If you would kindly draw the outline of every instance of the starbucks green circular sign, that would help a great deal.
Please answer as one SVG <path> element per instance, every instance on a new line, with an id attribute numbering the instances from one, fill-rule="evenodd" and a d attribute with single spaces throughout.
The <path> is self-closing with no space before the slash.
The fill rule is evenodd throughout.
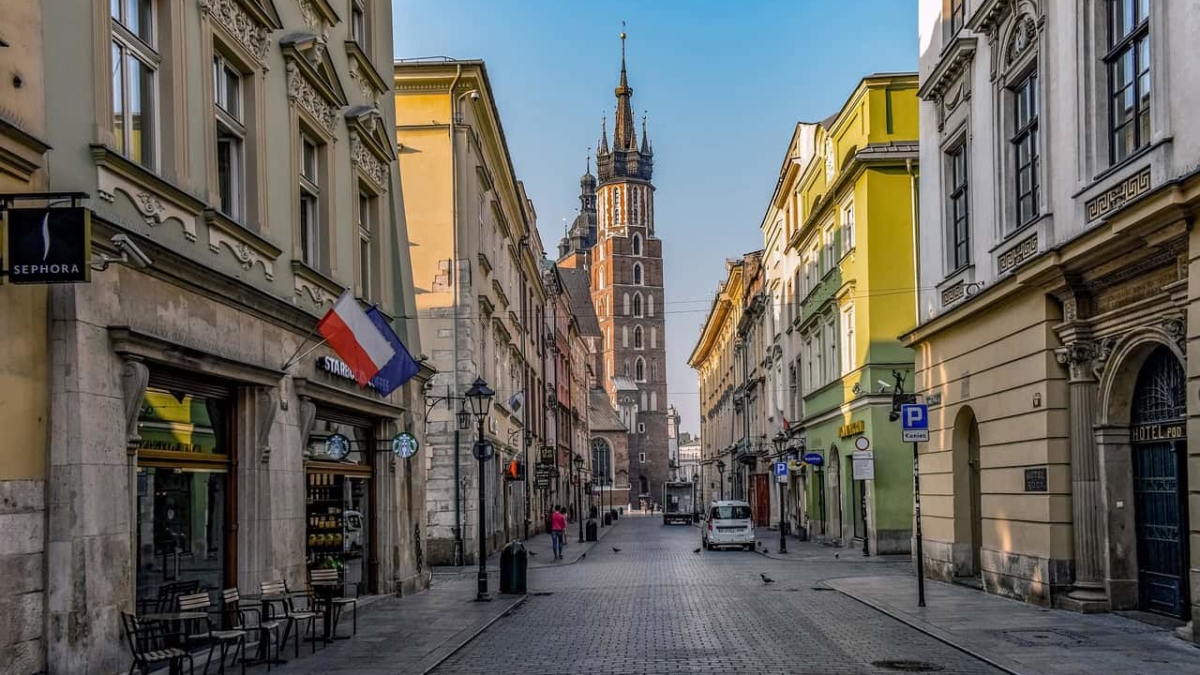
<path id="1" fill-rule="evenodd" d="M 396 456 L 407 459 L 415 454 L 419 448 L 419 444 L 416 438 L 411 434 L 407 432 L 403 432 L 396 435 L 392 441 L 392 450 Z"/>

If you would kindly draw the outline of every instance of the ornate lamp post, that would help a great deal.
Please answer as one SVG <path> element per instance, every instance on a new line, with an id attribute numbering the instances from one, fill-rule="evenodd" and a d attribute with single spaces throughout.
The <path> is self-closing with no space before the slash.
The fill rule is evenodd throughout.
<path id="1" fill-rule="evenodd" d="M 465 395 L 477 420 L 477 440 L 473 449 L 479 468 L 478 504 L 479 512 L 478 552 L 477 601 L 491 601 L 488 591 L 488 579 L 486 567 L 486 542 L 485 538 L 486 522 L 485 500 L 486 478 L 486 464 L 493 454 L 493 447 L 484 437 L 484 425 L 495 393 L 481 377 L 477 377 Z"/>
<path id="2" fill-rule="evenodd" d="M 785 513 L 785 494 L 786 482 L 779 482 L 779 498 L 780 502 L 779 519 L 779 553 L 787 553 L 786 546 Z M 777 455 L 781 456 L 788 440 L 788 435 L 780 430 L 772 439 Z"/>
<path id="3" fill-rule="evenodd" d="M 719 473 L 720 477 L 720 498 L 723 502 L 724 498 L 724 488 L 725 484 L 724 479 L 724 471 L 726 466 L 723 460 L 718 459 L 716 463 L 717 469 Z"/>
<path id="4" fill-rule="evenodd" d="M 573 462 L 576 477 L 575 496 L 576 515 L 578 523 L 578 542 L 584 542 L 584 537 L 582 505 L 581 495 L 582 483 L 582 469 L 585 461 L 581 455 L 574 455 Z"/>

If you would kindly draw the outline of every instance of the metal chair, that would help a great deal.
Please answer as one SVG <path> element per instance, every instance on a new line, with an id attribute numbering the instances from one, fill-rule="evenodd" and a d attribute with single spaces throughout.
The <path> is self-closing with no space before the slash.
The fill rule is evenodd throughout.
<path id="1" fill-rule="evenodd" d="M 223 590 L 222 597 L 222 611 L 225 623 L 228 627 L 245 631 L 258 631 L 260 635 L 261 652 L 269 673 L 273 661 L 270 653 L 271 635 L 275 637 L 275 662 L 279 659 L 280 650 L 279 621 L 264 621 L 262 613 L 258 608 L 240 608 L 240 593 L 237 587 Z"/>
<path id="2" fill-rule="evenodd" d="M 176 610 L 178 596 L 192 594 L 199 591 L 199 580 L 194 580 L 173 581 L 165 582 L 158 587 L 154 598 L 142 598 L 138 600 L 138 613 L 166 613 Z"/>
<path id="3" fill-rule="evenodd" d="M 335 596 L 327 599 L 335 610 L 332 619 L 332 634 L 336 636 L 338 623 L 342 613 L 348 606 L 353 608 L 352 636 L 357 634 L 357 597 Z M 310 589 L 313 582 L 335 583 L 341 581 L 341 575 L 337 569 L 328 568 L 309 570 Z"/>
<path id="4" fill-rule="evenodd" d="M 241 654 L 242 673 L 245 674 L 245 651 L 246 631 L 240 629 L 214 630 L 209 614 L 212 609 L 211 599 L 207 590 L 190 595 L 180 596 L 178 600 L 180 612 L 192 612 L 203 613 L 205 619 L 184 621 L 184 625 L 196 625 L 200 630 L 195 632 L 185 631 L 188 644 L 195 642 L 209 645 L 209 659 L 205 662 L 204 673 L 206 675 L 213 654 L 220 646 L 220 673 L 225 674 L 225 661 L 231 650 L 235 659 Z"/>
<path id="5" fill-rule="evenodd" d="M 183 662 L 187 661 L 189 674 L 194 675 L 194 658 L 186 651 L 178 646 L 185 637 L 180 633 L 167 631 L 162 623 L 145 621 L 128 612 L 121 612 L 122 627 L 133 658 L 133 662 L 128 672 L 132 675 L 137 668 L 144 675 L 151 673 L 155 664 L 167 663 L 173 672 L 182 672 Z"/>
<path id="6" fill-rule="evenodd" d="M 310 608 L 297 606 L 284 580 L 260 581 L 260 591 L 263 598 L 263 605 L 267 612 L 266 620 L 280 619 L 286 622 L 283 636 L 280 646 L 285 645 L 294 627 L 296 631 L 295 655 L 298 659 L 301 636 L 299 624 L 304 621 L 308 621 L 310 637 L 312 641 L 312 654 L 316 652 L 316 619 L 324 615 L 320 611 Z M 277 615 L 274 609 L 277 604 L 282 612 Z"/>

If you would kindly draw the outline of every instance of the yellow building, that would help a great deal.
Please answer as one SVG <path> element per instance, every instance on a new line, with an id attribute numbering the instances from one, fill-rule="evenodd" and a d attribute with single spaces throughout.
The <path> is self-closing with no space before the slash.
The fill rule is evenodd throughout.
<path id="1" fill-rule="evenodd" d="M 896 337 L 915 326 L 914 223 L 917 182 L 918 131 L 917 78 L 915 74 L 881 74 L 863 78 L 838 113 L 821 123 L 816 131 L 814 157 L 806 164 L 793 163 L 783 174 L 774 202 L 786 213 L 787 250 L 799 256 L 786 313 L 787 329 L 799 337 L 793 384 L 803 395 L 803 419 L 789 430 L 802 438 L 805 451 L 824 454 L 824 465 L 806 474 L 807 521 L 812 532 L 849 546 L 861 546 L 865 536 L 871 552 L 898 553 L 911 549 L 912 452 L 901 441 L 898 425 L 889 421 L 893 391 L 878 384 L 894 382 L 894 371 L 910 380 L 913 356 Z M 855 481 L 850 456 L 857 449 L 873 452 L 874 479 Z"/>
<path id="2" fill-rule="evenodd" d="M 544 391 L 541 362 L 545 349 L 542 326 L 546 297 L 541 281 L 542 246 L 536 232 L 536 213 L 514 171 L 484 62 L 440 60 L 396 62 L 394 70 L 397 135 L 403 187 L 422 340 L 438 371 L 430 395 L 449 399 L 433 408 L 429 421 L 428 508 L 427 551 L 434 565 L 473 559 L 478 549 L 478 468 L 470 453 L 475 430 L 460 431 L 455 419 L 460 397 L 479 375 L 497 392 L 486 433 L 495 447 L 497 460 L 488 463 L 484 478 L 487 548 L 491 550 L 524 531 L 527 509 L 537 509 L 523 492 L 524 482 L 502 483 L 500 469 L 513 459 L 528 463 L 529 454 L 546 438 L 546 421 L 539 393 Z"/>

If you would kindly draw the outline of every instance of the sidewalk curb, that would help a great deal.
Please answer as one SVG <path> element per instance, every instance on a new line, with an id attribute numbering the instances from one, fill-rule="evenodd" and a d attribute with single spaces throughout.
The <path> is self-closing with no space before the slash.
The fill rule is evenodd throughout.
<path id="1" fill-rule="evenodd" d="M 892 618 L 969 656 L 1011 675 L 1034 675 L 1035 671 L 1018 670 L 1019 664 L 1000 657 L 990 657 L 963 644 L 948 633 L 932 625 L 916 619 L 887 605 L 848 591 L 836 584 L 837 579 L 823 580 L 821 583 L 848 597 Z"/>
<path id="2" fill-rule="evenodd" d="M 464 648 L 471 642 L 478 637 L 495 623 L 502 618 L 525 603 L 528 599 L 530 595 L 526 594 L 520 597 L 517 601 L 502 612 L 493 617 L 473 632 L 462 641 L 437 659 L 436 661 L 425 668 L 420 673 L 420 675 L 427 675 Z"/>

